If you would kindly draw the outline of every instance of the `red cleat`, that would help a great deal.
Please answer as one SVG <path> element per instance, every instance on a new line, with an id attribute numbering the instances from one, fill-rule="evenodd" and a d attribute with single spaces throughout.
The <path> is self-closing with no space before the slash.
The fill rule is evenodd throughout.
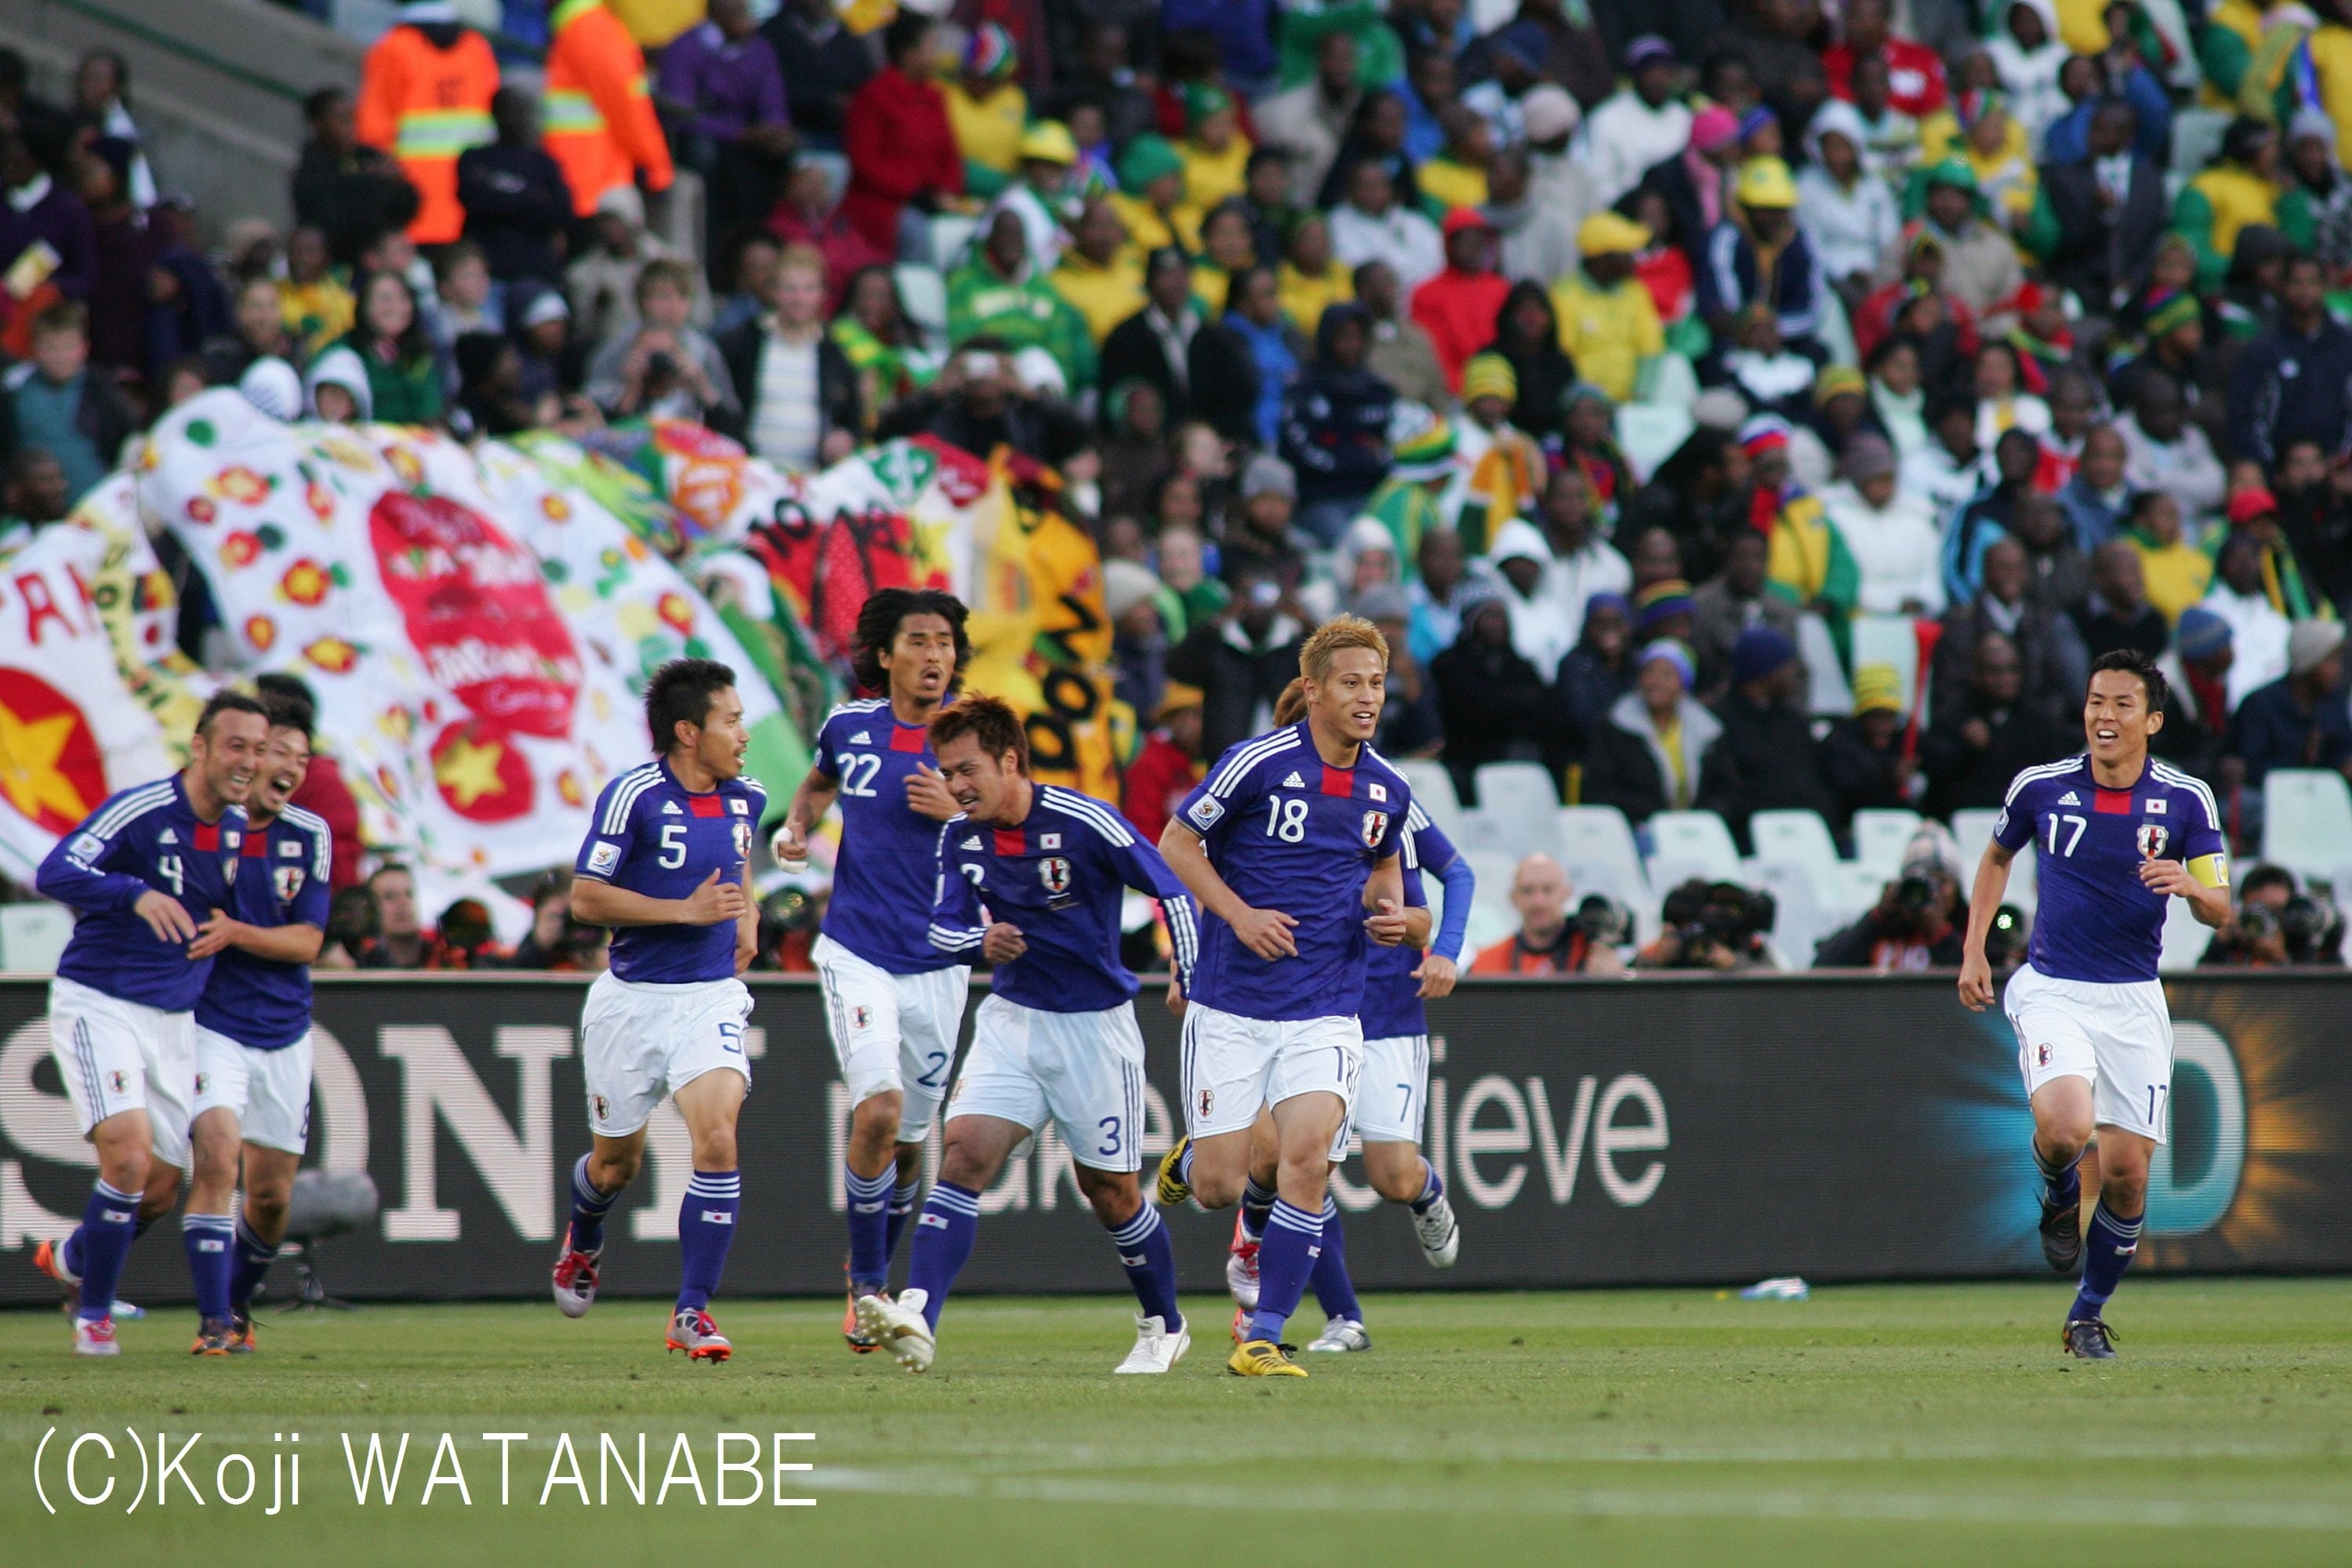
<path id="1" fill-rule="evenodd" d="M 731 1343 L 719 1330 L 707 1310 L 697 1309 L 681 1309 L 675 1313 L 670 1322 L 666 1340 L 667 1351 L 685 1351 L 690 1361 L 725 1362 L 731 1354 Z"/>

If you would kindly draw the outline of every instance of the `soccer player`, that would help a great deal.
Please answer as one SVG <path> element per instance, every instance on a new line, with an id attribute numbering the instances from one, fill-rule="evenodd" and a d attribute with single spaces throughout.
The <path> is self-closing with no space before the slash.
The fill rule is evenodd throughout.
<path id="1" fill-rule="evenodd" d="M 310 964 L 322 944 L 331 895 L 331 833 L 322 818 L 289 804 L 306 776 L 312 743 L 313 709 L 300 699 L 269 694 L 267 750 L 249 793 L 240 866 L 225 910 L 214 910 L 199 931 L 226 937 L 194 1014 L 196 1071 L 192 1134 L 194 1162 L 187 1206 L 190 1217 L 226 1214 L 242 1173 L 245 1199 L 231 1241 L 194 1254 L 202 1351 L 213 1341 L 239 1354 L 254 1349 L 250 1303 L 283 1238 L 294 1178 L 307 1142 L 312 1075 Z"/>
<path id="2" fill-rule="evenodd" d="M 1363 1055 L 1360 1012 L 1370 946 L 1405 942 L 1412 922 L 1404 906 L 1400 836 L 1412 802 L 1404 779 L 1369 747 L 1383 705 L 1388 647 L 1377 628 L 1360 617 L 1339 616 L 1305 642 L 1299 662 L 1307 686 L 1305 721 L 1229 748 L 1170 821 L 1160 847 L 1206 914 L 1183 1022 L 1183 1073 L 1188 1133 L 1160 1164 L 1158 1192 L 1163 1208 L 1196 1195 L 1206 1208 L 1228 1207 L 1244 1197 L 1251 1159 L 1251 1129 L 1261 1109 L 1271 1106 L 1278 1153 L 1277 1184 L 1259 1256 L 1260 1300 L 1227 1368 L 1240 1376 L 1306 1376 L 1280 1342 L 1318 1253 L 1329 1171 L 1344 1154 Z"/>
<path id="3" fill-rule="evenodd" d="M 2016 852 L 2032 842 L 2039 860 L 2040 902 L 2026 963 L 2009 980 L 2002 1005 L 2019 1039 L 2020 1063 L 2035 1122 L 2033 1152 L 2042 1178 L 2041 1228 L 2044 1258 L 2062 1274 L 2080 1269 L 2080 1289 L 2061 1332 L 2063 1350 L 2085 1360 L 2116 1355 L 2103 1310 L 2138 1247 L 2150 1152 L 2164 1140 L 2174 1040 L 2158 966 L 2168 899 L 2185 897 L 2200 922 L 2219 928 L 2230 916 L 2226 847 L 2213 795 L 2203 783 L 2148 756 L 2147 741 L 2163 727 L 2166 679 L 2142 652 L 2117 649 L 2094 660 L 2084 710 L 2087 753 L 2021 772 L 2012 783 L 1976 875 L 1958 992 L 1965 1005 L 1981 1012 L 1996 996 L 1985 946 Z M 2078 1162 L 2096 1129 L 2101 1189 L 2085 1239 L 2081 1230 Z"/>
<path id="4" fill-rule="evenodd" d="M 857 1300 L 883 1294 L 898 1240 L 920 1193 L 923 1145 L 950 1077 L 968 989 L 970 964 L 932 946 L 927 931 L 936 887 L 940 826 L 961 809 L 934 765 L 926 726 L 952 695 L 970 652 L 963 604 L 944 591 L 893 589 L 875 593 L 860 609 L 852 658 L 860 687 L 887 695 L 836 707 L 819 731 L 814 762 L 772 842 L 777 861 L 789 868 L 805 862 L 808 836 L 836 798 L 843 813 L 841 846 L 821 935 L 812 950 L 824 998 L 829 1032 L 854 1108 L 844 1171 L 849 1238 L 848 1294 L 842 1331 L 851 1351 L 865 1354 L 877 1347 L 858 1324 Z"/>
<path id="5" fill-rule="evenodd" d="M 193 1012 L 228 936 L 221 928 L 201 932 L 192 911 L 225 908 L 241 860 L 245 801 L 264 759 L 268 731 L 267 710 L 254 698 L 224 690 L 206 702 L 190 740 L 188 766 L 179 774 L 112 795 L 49 853 L 37 874 L 36 890 L 77 910 L 77 922 L 50 988 L 48 1019 L 53 1055 L 100 1172 L 80 1224 L 61 1246 L 42 1243 L 34 1262 L 65 1289 L 74 1306 L 74 1351 L 91 1357 L 119 1354 L 110 1311 L 121 1269 L 135 1237 L 173 1205 L 189 1159 L 189 1120 L 197 1071 Z M 184 1233 L 193 1276 L 202 1279 L 215 1247 L 226 1257 L 234 1228 L 228 1213 L 188 1214 Z M 199 1354 L 226 1353 L 225 1326 L 220 1344 L 202 1334 L 194 1347 Z"/>
<path id="6" fill-rule="evenodd" d="M 1196 927 L 1191 900 L 1160 857 L 1113 808 L 1075 791 L 1033 784 L 1023 721 L 997 698 L 966 697 L 931 720 L 929 735 L 941 772 L 964 813 L 940 831 L 939 889 L 929 939 L 945 953 L 984 956 L 994 965 L 992 993 L 978 1008 L 972 1045 L 949 1102 L 941 1167 L 916 1225 L 907 1290 L 895 1301 L 871 1293 L 858 1300 L 861 1327 L 910 1371 L 923 1372 L 934 1360 L 938 1322 L 952 1283 L 974 1247 L 980 1199 L 1012 1152 L 1052 1121 L 1074 1161 L 1077 1185 L 1109 1234 L 1139 1300 L 1136 1342 L 1117 1373 L 1164 1373 L 1184 1355 L 1191 1339 L 1177 1302 L 1173 1247 L 1160 1214 L 1139 1191 L 1146 1052 L 1132 1007 L 1139 983 L 1120 961 L 1122 893 L 1129 888 L 1162 900 L 1180 980 L 1192 959 Z"/>
<path id="7" fill-rule="evenodd" d="M 553 1275 L 553 1296 L 565 1316 L 581 1317 L 593 1304 L 606 1214 L 643 1163 L 646 1121 L 666 1094 L 673 1100 L 691 1138 L 693 1170 L 677 1216 L 682 1276 L 665 1343 L 693 1361 L 725 1362 L 732 1349 L 709 1312 L 737 1225 L 740 1194 L 735 1125 L 751 1078 L 743 1037 L 753 1002 L 738 976 L 757 952 L 757 910 L 748 889 L 752 837 L 767 799 L 763 788 L 741 771 L 749 741 L 734 671 L 713 660 L 681 658 L 656 669 L 645 696 L 646 720 L 661 755 L 612 780 L 600 795 L 574 868 L 573 917 L 614 931 L 609 971 L 594 981 L 583 1008 L 582 1047 L 593 1146 L 573 1167 L 571 1222 Z"/>
<path id="8" fill-rule="evenodd" d="M 1453 992 L 1476 882 L 1469 864 L 1414 803 L 1401 838 L 1406 906 L 1416 921 L 1404 944 L 1373 950 L 1370 957 L 1360 1025 L 1365 1037 L 1365 1068 L 1354 1130 L 1362 1141 L 1367 1177 L 1382 1197 L 1409 1207 L 1424 1256 L 1433 1268 L 1452 1268 L 1458 1255 L 1459 1231 L 1436 1168 L 1421 1156 L 1419 1142 L 1427 1088 L 1428 1038 L 1423 1001 Z M 1236 1301 L 1234 1330 L 1238 1338 L 1258 1297 L 1257 1254 L 1276 1190 L 1276 1149 L 1270 1115 L 1261 1114 L 1254 1131 L 1253 1163 L 1229 1249 L 1227 1281 Z M 1327 1317 L 1327 1328 L 1305 1348 L 1311 1352 L 1349 1352 L 1371 1347 L 1345 1261 L 1344 1226 L 1337 1204 L 1327 1194 L 1321 1245 L 1309 1282 Z M 1436 874 L 1445 890 L 1444 923 L 1429 952 L 1423 872 Z M 1302 679 L 1286 688 L 1275 710 L 1276 725 L 1294 723 L 1305 714 Z"/>

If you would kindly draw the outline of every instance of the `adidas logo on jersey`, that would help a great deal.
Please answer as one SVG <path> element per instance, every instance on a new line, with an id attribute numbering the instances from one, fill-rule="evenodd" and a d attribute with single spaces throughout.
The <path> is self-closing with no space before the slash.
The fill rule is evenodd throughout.
<path id="1" fill-rule="evenodd" d="M 850 744 L 871 744 L 869 732 L 861 731 L 850 736 Z"/>
<path id="2" fill-rule="evenodd" d="M 2075 792 L 2068 791 L 2060 800 L 2058 804 L 2062 805 L 2077 806 L 2081 804 L 2078 795 Z"/>
<path id="3" fill-rule="evenodd" d="M 982 847 L 982 842 L 978 835 L 974 834 L 961 842 L 960 848 L 970 851 L 979 851 Z"/>
<path id="4" fill-rule="evenodd" d="M 174 845 L 178 843 L 178 839 L 175 830 L 166 826 L 159 835 L 157 841 L 159 845 Z"/>
<path id="5" fill-rule="evenodd" d="M 1305 782 L 1298 773 L 1294 771 L 1284 780 L 1281 787 L 1297 789 L 1302 789 L 1306 787 Z"/>
<path id="6" fill-rule="evenodd" d="M 663 814 L 671 816 L 683 815 L 679 806 L 673 801 L 664 802 Z"/>

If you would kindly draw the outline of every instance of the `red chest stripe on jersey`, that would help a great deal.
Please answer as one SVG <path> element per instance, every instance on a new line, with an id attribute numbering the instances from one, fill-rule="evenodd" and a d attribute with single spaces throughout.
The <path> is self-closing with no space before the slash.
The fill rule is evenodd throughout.
<path id="1" fill-rule="evenodd" d="M 2099 788 L 2095 790 L 2095 813 L 2104 815 L 2131 815 L 2133 808 L 2133 796 L 2131 791 Z"/>
<path id="2" fill-rule="evenodd" d="M 921 752 L 928 748 L 928 730 L 923 726 L 894 725 L 889 748 L 894 752 Z"/>
<path id="3" fill-rule="evenodd" d="M 261 832 L 248 831 L 242 841 L 241 853 L 242 858 L 266 858 L 268 853 L 267 835 Z"/>
<path id="4" fill-rule="evenodd" d="M 220 841 L 220 831 L 217 825 L 196 824 L 194 833 L 194 847 L 200 851 L 217 851 Z"/>
<path id="5" fill-rule="evenodd" d="M 1337 768 L 1325 764 L 1322 771 L 1320 792 L 1323 795 L 1348 798 L 1353 795 L 1354 773 L 1352 769 Z"/>
<path id="6" fill-rule="evenodd" d="M 993 850 L 998 856 L 1019 857 L 1024 854 L 1026 847 L 1024 832 L 1020 829 L 999 828 L 992 830 Z"/>
<path id="7" fill-rule="evenodd" d="M 688 800 L 689 812 L 692 816 L 700 818 L 719 817 L 724 815 L 724 807 L 721 799 L 715 795 L 689 795 Z"/>

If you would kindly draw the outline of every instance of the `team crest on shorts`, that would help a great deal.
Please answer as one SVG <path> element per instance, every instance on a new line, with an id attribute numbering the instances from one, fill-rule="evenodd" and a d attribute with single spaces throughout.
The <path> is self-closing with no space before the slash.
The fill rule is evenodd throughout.
<path id="1" fill-rule="evenodd" d="M 1366 811 L 1363 815 L 1361 827 L 1361 839 L 1368 848 L 1376 848 L 1385 834 L 1390 820 L 1389 814 L 1383 811 Z"/>
<path id="2" fill-rule="evenodd" d="M 209 1079 L 208 1075 L 201 1072 L 196 1075 L 194 1081 L 195 1091 L 198 1097 L 202 1097 L 207 1090 Z"/>
<path id="3" fill-rule="evenodd" d="M 608 1102 L 605 1096 L 600 1094 L 591 1097 L 595 1119 L 600 1121 L 608 1120 Z"/>
<path id="4" fill-rule="evenodd" d="M 2168 840 L 2168 833 L 2165 826 L 2144 823 L 2137 827 L 2137 846 L 2144 858 L 2161 858 Z"/>
<path id="5" fill-rule="evenodd" d="M 854 1027 L 861 1030 L 869 1026 L 871 1020 L 871 1009 L 864 1005 L 856 1005 L 850 1010 Z"/>
<path id="6" fill-rule="evenodd" d="M 2053 1047 L 2046 1043 L 2035 1047 L 2037 1065 L 2042 1068 L 2050 1067 L 2053 1058 Z"/>
<path id="7" fill-rule="evenodd" d="M 1059 894 L 1067 890 L 1071 881 L 1070 863 L 1064 858 L 1051 857 L 1039 861 L 1039 871 L 1043 884 L 1049 893 Z"/>
<path id="8" fill-rule="evenodd" d="M 128 1087 L 128 1075 L 124 1070 L 115 1069 L 107 1074 L 109 1083 L 113 1092 L 119 1094 L 125 1092 Z"/>
<path id="9" fill-rule="evenodd" d="M 1203 1088 L 1198 1092 L 1198 1114 L 1204 1119 L 1211 1114 L 1213 1104 L 1213 1089 Z"/>

